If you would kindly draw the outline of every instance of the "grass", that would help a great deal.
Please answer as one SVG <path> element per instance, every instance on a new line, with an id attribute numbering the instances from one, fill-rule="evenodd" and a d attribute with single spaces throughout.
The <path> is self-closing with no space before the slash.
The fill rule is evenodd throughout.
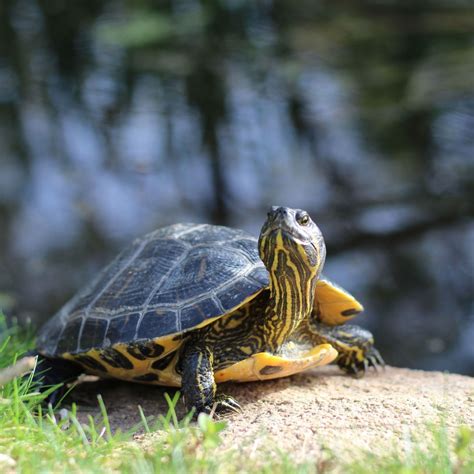
<path id="1" fill-rule="evenodd" d="M 337 461 L 337 453 L 326 452 L 322 459 L 299 461 L 267 443 L 257 453 L 256 458 L 251 460 L 239 449 L 222 450 L 221 432 L 225 429 L 225 422 L 212 420 L 209 416 L 200 415 L 196 424 L 189 417 L 178 421 L 174 408 L 178 399 L 168 397 L 169 410 L 167 415 L 152 419 L 139 408 L 141 424 L 128 432 L 112 431 L 108 421 L 107 411 L 102 399 L 98 397 L 99 415 L 94 418 L 89 415 L 87 423 L 78 421 L 77 406 L 72 406 L 65 417 L 61 418 L 59 410 L 42 408 L 43 395 L 35 392 L 30 378 L 15 380 L 0 389 L 0 472 L 39 473 L 89 473 L 122 472 L 134 474 L 161 473 L 318 473 L 341 472 L 357 474 L 368 473 L 432 473 L 436 474 L 453 473 L 457 474 L 474 472 L 474 432 L 466 427 L 460 427 L 454 444 L 449 441 L 446 428 L 442 424 L 431 429 L 433 440 L 423 449 L 421 440 L 411 439 L 404 455 L 394 453 L 379 457 L 367 453 L 361 461 L 346 465 Z M 7 329 L 2 318 L 0 324 L 0 367 L 5 367 L 32 346 L 32 335 L 15 327 Z M 138 429 L 151 434 L 145 448 L 134 440 L 133 435 Z"/>

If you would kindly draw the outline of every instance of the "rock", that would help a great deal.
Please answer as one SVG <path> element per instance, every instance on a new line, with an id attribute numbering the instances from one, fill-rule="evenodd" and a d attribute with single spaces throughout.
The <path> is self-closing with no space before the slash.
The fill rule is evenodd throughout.
<path id="1" fill-rule="evenodd" d="M 343 374 L 335 366 L 310 371 L 287 378 L 270 381 L 241 384 L 227 384 L 220 387 L 241 402 L 243 413 L 227 416 L 228 426 L 223 435 L 224 447 L 247 449 L 252 453 L 259 444 L 266 447 L 276 446 L 291 453 L 299 459 L 318 456 L 326 447 L 341 457 L 353 458 L 364 452 L 383 453 L 392 448 L 405 449 L 412 433 L 416 433 L 424 440 L 429 440 L 430 422 L 438 425 L 442 422 L 453 432 L 461 423 L 474 428 L 474 378 L 458 375 L 387 367 L 385 371 L 377 373 L 370 371 L 363 379 L 355 379 Z M 113 382 L 102 382 L 89 385 L 87 393 L 82 393 L 82 397 L 93 398 L 98 391 L 102 393 L 107 406 L 112 427 L 126 429 L 139 422 L 137 404 L 141 405 L 147 416 L 167 412 L 163 397 L 165 391 L 173 393 L 172 389 Z M 178 408 L 178 415 L 184 415 L 181 403 Z M 87 408 L 81 407 L 82 417 L 87 413 Z M 95 413 L 97 408 L 88 408 Z"/>

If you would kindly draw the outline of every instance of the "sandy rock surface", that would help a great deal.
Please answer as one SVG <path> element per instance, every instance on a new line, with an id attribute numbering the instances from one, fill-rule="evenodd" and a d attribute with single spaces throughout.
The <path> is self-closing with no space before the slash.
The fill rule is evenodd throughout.
<path id="1" fill-rule="evenodd" d="M 474 378 L 459 375 L 419 371 L 389 367 L 383 372 L 370 372 L 362 379 L 354 379 L 343 374 L 335 367 L 327 367 L 286 378 L 273 381 L 221 385 L 222 390 L 238 399 L 243 408 L 243 413 L 227 416 L 228 426 L 223 435 L 225 446 L 247 450 L 251 453 L 259 449 L 259 444 L 272 444 L 292 453 L 300 459 L 319 455 L 324 447 L 328 447 L 339 456 L 352 458 L 363 451 L 382 453 L 393 447 L 405 448 L 410 442 L 410 433 L 415 432 L 423 438 L 430 421 L 439 424 L 442 419 L 452 431 L 461 423 L 474 427 Z M 172 395 L 174 391 L 169 389 L 110 381 L 82 384 L 75 392 L 74 397 L 80 405 L 81 416 L 98 413 L 94 401 L 97 393 L 101 393 L 107 405 L 112 428 L 129 429 L 140 421 L 137 405 L 141 405 L 147 416 L 166 413 L 165 390 Z M 181 402 L 178 406 L 178 414 L 185 414 Z M 147 443 L 147 436 L 141 439 Z"/>

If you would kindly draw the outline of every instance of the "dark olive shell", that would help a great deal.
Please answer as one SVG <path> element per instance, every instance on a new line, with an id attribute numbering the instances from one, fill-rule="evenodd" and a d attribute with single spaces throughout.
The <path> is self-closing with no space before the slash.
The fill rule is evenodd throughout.
<path id="1" fill-rule="evenodd" d="M 128 343 L 139 340 L 147 340 L 187 331 L 205 324 L 206 320 L 224 315 L 247 300 L 269 284 L 268 273 L 259 257 L 256 239 L 242 231 L 220 226 L 188 224 L 178 224 L 157 230 L 135 241 L 104 269 L 92 283 L 77 294 L 54 316 L 41 328 L 37 342 L 37 349 L 45 355 L 55 356 L 65 353 L 77 354 L 96 348 L 106 348 L 117 343 Z"/>

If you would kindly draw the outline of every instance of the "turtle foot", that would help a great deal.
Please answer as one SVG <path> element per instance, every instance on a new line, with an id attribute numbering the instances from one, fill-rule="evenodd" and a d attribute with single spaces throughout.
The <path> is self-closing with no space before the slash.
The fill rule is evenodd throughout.
<path id="1" fill-rule="evenodd" d="M 344 357 L 341 357 L 337 362 L 338 365 L 344 372 L 357 378 L 363 377 L 369 368 L 373 368 L 376 373 L 380 369 L 385 369 L 385 363 L 381 355 L 377 349 L 373 347 L 371 347 L 364 353 L 363 358 L 359 358 L 356 352 L 351 353 Z"/>

